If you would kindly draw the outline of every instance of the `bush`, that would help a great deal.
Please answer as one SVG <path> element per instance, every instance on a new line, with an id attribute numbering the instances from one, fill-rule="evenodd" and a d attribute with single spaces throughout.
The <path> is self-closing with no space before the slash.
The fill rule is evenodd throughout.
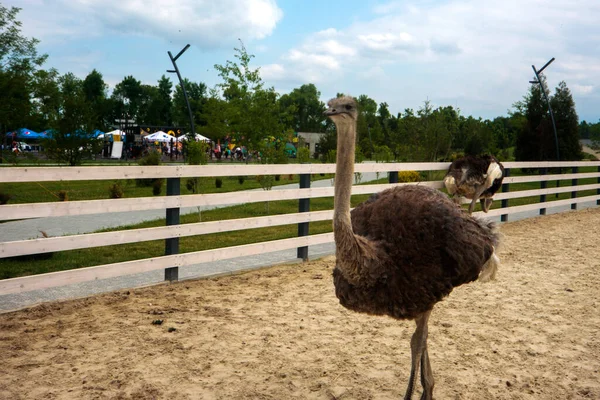
<path id="1" fill-rule="evenodd" d="M 138 165 L 143 166 L 156 166 L 161 164 L 161 156 L 158 152 L 154 150 L 150 150 L 149 153 L 138 161 Z M 141 187 L 147 187 L 154 186 L 157 179 L 135 179 L 136 186 Z"/>
<path id="2" fill-rule="evenodd" d="M 0 192 L 0 205 L 3 205 L 8 203 L 8 202 L 12 197 L 12 195 L 3 193 Z"/>
<path id="3" fill-rule="evenodd" d="M 108 190 L 109 192 L 109 198 L 114 198 L 112 199 L 119 198 L 123 198 L 124 194 L 124 192 L 123 188 L 119 182 L 115 182 L 114 184 L 110 185 Z"/>
<path id="4" fill-rule="evenodd" d="M 301 147 L 303 148 L 299 148 L 297 154 L 298 161 L 301 163 L 308 163 L 310 160 L 310 149 L 306 147 Z"/>
<path id="5" fill-rule="evenodd" d="M 216 178 L 215 182 L 216 188 L 221 188 L 223 183 L 222 179 L 220 178 Z"/>
<path id="6" fill-rule="evenodd" d="M 160 195 L 162 190 L 163 180 L 164 179 L 155 179 L 152 185 L 152 190 L 154 195 Z"/>
<path id="7" fill-rule="evenodd" d="M 60 200 L 61 201 L 67 201 L 69 200 L 68 196 L 68 192 L 64 190 L 62 190 L 58 192 L 58 197 Z"/>
<path id="8" fill-rule="evenodd" d="M 209 146 L 206 142 L 201 142 L 189 141 L 185 144 L 187 153 L 187 162 L 191 165 L 206 165 L 208 162 L 208 156 L 207 151 Z"/>
<path id="9" fill-rule="evenodd" d="M 421 179 L 420 174 L 416 171 L 400 171 L 398 174 L 398 182 L 402 183 L 413 182 L 419 182 Z"/>
<path id="10" fill-rule="evenodd" d="M 186 181 L 186 187 L 188 190 L 189 191 L 193 193 L 199 193 L 200 185 L 200 183 L 199 178 L 188 178 Z"/>
<path id="11" fill-rule="evenodd" d="M 238 181 L 241 186 L 245 181 L 245 176 L 238 176 Z"/>

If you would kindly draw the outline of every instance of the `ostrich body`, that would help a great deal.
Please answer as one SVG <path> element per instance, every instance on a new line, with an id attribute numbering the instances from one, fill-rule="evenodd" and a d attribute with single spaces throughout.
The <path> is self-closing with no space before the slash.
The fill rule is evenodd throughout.
<path id="1" fill-rule="evenodd" d="M 480 200 L 483 211 L 487 213 L 493 201 L 493 196 L 501 186 L 504 175 L 504 167 L 494 156 L 488 155 L 477 157 L 468 155 L 455 160 L 451 165 L 444 179 L 444 183 L 447 190 L 457 204 L 459 204 L 461 196 L 472 200 L 469 207 L 469 213 L 473 212 L 477 200 Z"/>
<path id="2" fill-rule="evenodd" d="M 493 278 L 499 263 L 493 251 L 499 240 L 492 223 L 485 223 L 470 216 L 439 191 L 423 186 L 398 186 L 376 194 L 350 212 L 350 204 L 356 133 L 356 103 L 350 96 L 330 100 L 326 114 L 335 122 L 338 133 L 333 225 L 336 248 L 336 265 L 333 274 L 336 295 L 343 306 L 354 311 L 375 315 L 387 315 L 397 319 L 414 319 L 417 327 L 411 341 L 411 372 L 405 398 L 411 400 L 417 375 L 420 367 L 423 390 L 422 399 L 431 399 L 434 385 L 427 349 L 428 319 L 434 305 L 452 291 L 454 287 L 468 282 Z"/>

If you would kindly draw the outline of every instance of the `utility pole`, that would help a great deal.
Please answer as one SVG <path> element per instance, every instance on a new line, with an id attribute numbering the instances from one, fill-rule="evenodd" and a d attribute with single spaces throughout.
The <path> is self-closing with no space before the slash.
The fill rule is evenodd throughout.
<path id="1" fill-rule="evenodd" d="M 193 117 L 192 113 L 191 108 L 187 94 L 184 83 L 176 63 L 177 59 L 190 47 L 190 44 L 187 44 L 174 58 L 169 50 L 168 53 L 169 56 L 175 69 L 173 70 L 167 70 L 167 72 L 172 73 L 176 73 L 178 77 L 186 103 L 188 110 L 189 117 L 190 121 L 192 138 L 195 138 L 195 130 Z"/>
<path id="2" fill-rule="evenodd" d="M 553 62 L 555 59 L 554 57 L 548 61 L 540 70 L 536 70 L 536 66 L 532 65 L 533 70 L 537 80 L 529 82 L 532 84 L 539 84 L 543 95 L 548 105 L 549 111 L 551 118 L 554 134 L 556 150 L 557 161 L 560 161 L 559 146 L 558 142 L 556 126 L 554 117 L 550 102 L 550 101 L 547 95 L 546 90 L 541 79 L 540 78 L 539 74 L 541 74 L 543 70 Z"/>

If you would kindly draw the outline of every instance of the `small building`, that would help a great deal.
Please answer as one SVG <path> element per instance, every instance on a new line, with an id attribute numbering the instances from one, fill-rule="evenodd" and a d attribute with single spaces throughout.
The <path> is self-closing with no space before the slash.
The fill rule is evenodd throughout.
<path id="1" fill-rule="evenodd" d="M 305 147 L 308 147 L 310 151 L 310 155 L 312 158 L 318 149 L 318 145 L 322 137 L 324 137 L 325 133 L 313 132 L 298 132 L 297 134 L 299 139 L 301 143 L 304 143 Z"/>

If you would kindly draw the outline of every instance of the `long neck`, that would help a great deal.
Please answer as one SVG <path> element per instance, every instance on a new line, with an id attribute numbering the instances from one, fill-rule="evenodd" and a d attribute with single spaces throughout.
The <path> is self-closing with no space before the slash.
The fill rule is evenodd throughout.
<path id="1" fill-rule="evenodd" d="M 336 124 L 337 132 L 337 150 L 336 169 L 334 193 L 334 235 L 337 242 L 349 239 L 353 235 L 350 217 L 350 208 L 351 190 L 354 172 L 356 128 L 353 122 L 341 121 Z"/>

